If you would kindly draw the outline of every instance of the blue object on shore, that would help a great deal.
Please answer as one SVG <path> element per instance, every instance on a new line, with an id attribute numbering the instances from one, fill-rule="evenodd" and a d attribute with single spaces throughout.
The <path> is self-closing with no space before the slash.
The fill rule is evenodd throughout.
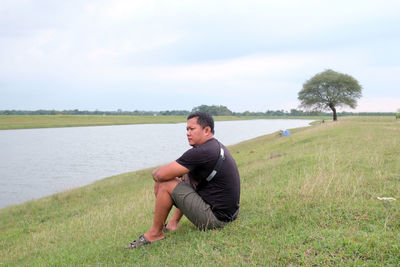
<path id="1" fill-rule="evenodd" d="M 282 134 L 282 136 L 289 136 L 290 134 L 291 133 L 287 130 L 284 130 Z"/>

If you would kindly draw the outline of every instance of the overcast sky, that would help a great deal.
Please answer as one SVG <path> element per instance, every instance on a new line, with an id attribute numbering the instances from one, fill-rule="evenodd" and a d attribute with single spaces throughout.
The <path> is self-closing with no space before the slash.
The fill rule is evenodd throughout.
<path id="1" fill-rule="evenodd" d="M 363 96 L 358 102 L 357 111 L 395 112 L 400 106 L 400 1 L 396 0 L 328 0 L 203 0 L 199 1 L 171 0 L 109 0 L 105 1 L 85 0 L 0 0 L 0 110 L 9 109 L 34 110 L 38 109 L 123 110 L 189 110 L 202 104 L 213 105 L 224 105 L 233 111 L 259 111 L 298 108 L 297 96 L 304 82 L 319 72 L 329 69 L 348 74 L 357 79 L 363 88 Z"/>

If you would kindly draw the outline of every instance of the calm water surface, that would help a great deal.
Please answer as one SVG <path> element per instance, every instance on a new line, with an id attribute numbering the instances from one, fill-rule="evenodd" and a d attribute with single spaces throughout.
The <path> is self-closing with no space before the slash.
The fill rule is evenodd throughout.
<path id="1" fill-rule="evenodd" d="M 155 124 L 90 127 L 11 130 L 0 131 L 0 208 L 38 198 L 69 189 L 85 185 L 106 177 L 122 173 L 160 165 L 175 160 L 185 151 L 190 148 L 186 138 L 186 122 L 177 124 Z M 215 137 L 227 146 L 259 136 L 271 133 L 280 130 L 305 126 L 312 122 L 308 120 L 252 120 L 248 121 L 233 121 L 215 122 Z"/>

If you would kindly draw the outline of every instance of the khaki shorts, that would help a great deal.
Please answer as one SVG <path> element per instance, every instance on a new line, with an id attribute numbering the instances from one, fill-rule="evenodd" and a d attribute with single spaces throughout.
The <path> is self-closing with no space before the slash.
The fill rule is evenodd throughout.
<path id="1" fill-rule="evenodd" d="M 173 191 L 171 196 L 174 202 L 174 205 L 181 210 L 181 211 L 196 227 L 202 230 L 209 229 L 221 228 L 227 224 L 227 222 L 223 222 L 217 219 L 211 209 L 210 205 L 206 203 L 190 185 L 182 181 L 175 187 Z"/>

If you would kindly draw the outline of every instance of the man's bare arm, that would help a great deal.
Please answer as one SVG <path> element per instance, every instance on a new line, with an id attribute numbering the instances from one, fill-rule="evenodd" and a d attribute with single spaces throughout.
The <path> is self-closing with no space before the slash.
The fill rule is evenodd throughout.
<path id="1" fill-rule="evenodd" d="M 152 173 L 154 181 L 158 182 L 162 182 L 166 181 L 179 177 L 183 176 L 185 174 L 189 173 L 189 169 L 181 165 L 175 161 L 168 164 L 162 166 L 153 171 L 153 173 Z"/>

